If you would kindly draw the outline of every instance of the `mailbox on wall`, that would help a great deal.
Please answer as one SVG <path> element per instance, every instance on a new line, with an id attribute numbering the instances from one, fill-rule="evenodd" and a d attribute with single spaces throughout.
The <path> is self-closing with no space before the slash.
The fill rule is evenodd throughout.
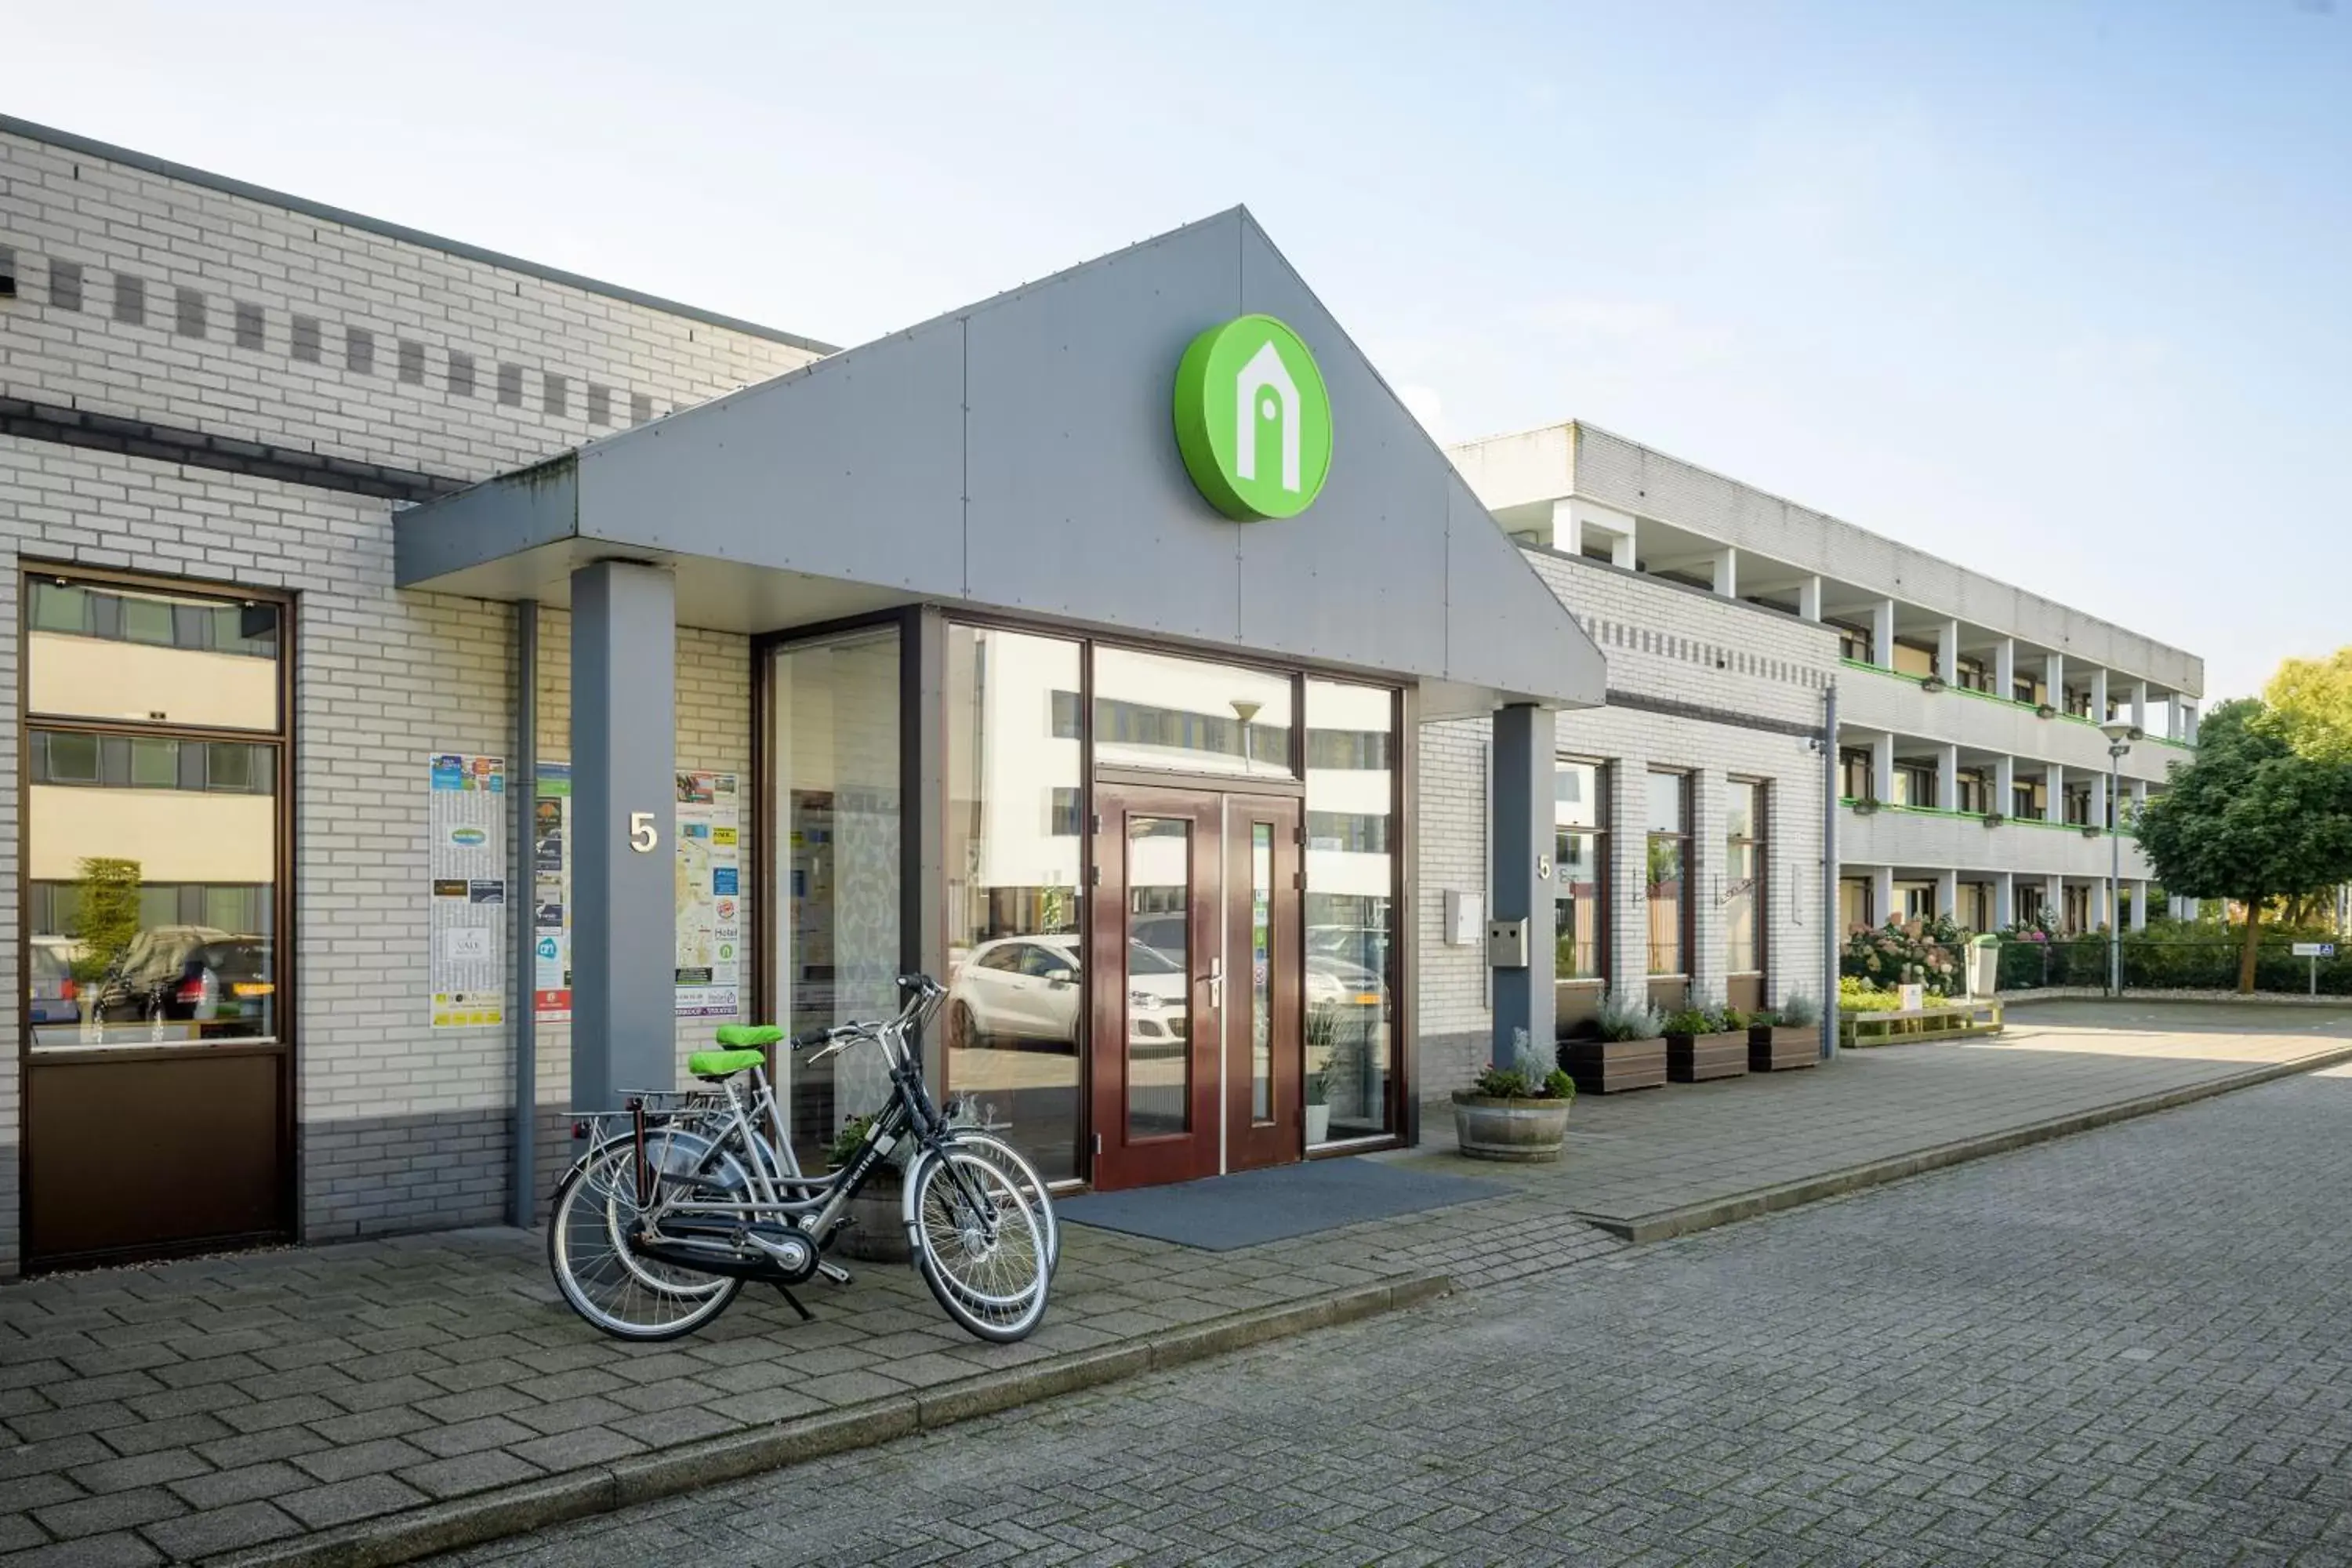
<path id="1" fill-rule="evenodd" d="M 1528 965 L 1528 921 L 1525 918 L 1489 921 L 1487 930 L 1488 960 L 1491 968 L 1522 968 Z"/>

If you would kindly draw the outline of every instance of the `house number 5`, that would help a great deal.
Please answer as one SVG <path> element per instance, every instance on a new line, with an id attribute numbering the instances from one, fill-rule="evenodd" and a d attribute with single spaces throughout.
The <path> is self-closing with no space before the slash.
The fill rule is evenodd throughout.
<path id="1" fill-rule="evenodd" d="M 658 844 L 658 835 L 653 822 L 654 813 L 647 811 L 639 811 L 631 813 L 629 840 L 631 848 L 639 854 L 652 851 Z"/>

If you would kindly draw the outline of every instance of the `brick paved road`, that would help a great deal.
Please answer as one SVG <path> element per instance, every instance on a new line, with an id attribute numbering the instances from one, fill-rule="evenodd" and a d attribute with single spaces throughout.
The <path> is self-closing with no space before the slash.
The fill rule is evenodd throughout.
<path id="1" fill-rule="evenodd" d="M 1378 1321 L 475 1552 L 453 1561 L 524 1568 L 657 1563 L 2344 1563 L 2352 1552 L 2352 1072 L 2336 1068 L 2113 1129 Z"/>

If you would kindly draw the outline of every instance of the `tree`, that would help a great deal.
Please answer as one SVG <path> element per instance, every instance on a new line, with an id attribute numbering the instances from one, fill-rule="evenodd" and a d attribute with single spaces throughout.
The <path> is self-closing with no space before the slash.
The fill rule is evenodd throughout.
<path id="1" fill-rule="evenodd" d="M 2248 910 L 2240 969 L 2240 992 L 2252 991 L 2263 910 L 2270 900 L 2314 892 L 2352 879 L 2352 764 L 2299 752 L 2280 732 L 2262 701 L 2243 700 L 2221 704 L 2201 724 L 2195 761 L 2174 771 L 2168 790 L 2149 799 L 2138 820 L 2138 839 L 2167 891 L 2189 898 L 2237 900 Z"/>
<path id="2" fill-rule="evenodd" d="M 2263 725 L 2304 756 L 2338 763 L 2352 763 L 2352 647 L 2346 647 L 2325 658 L 2284 660 L 2263 691 L 2267 710 Z"/>

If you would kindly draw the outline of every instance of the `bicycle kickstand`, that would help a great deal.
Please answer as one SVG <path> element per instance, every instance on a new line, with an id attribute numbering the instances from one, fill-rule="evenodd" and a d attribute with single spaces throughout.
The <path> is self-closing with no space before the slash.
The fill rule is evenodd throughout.
<path id="1" fill-rule="evenodd" d="M 778 1282 L 776 1288 L 783 1298 L 791 1306 L 803 1321 L 814 1321 L 814 1315 L 795 1295 L 789 1287 Z"/>

